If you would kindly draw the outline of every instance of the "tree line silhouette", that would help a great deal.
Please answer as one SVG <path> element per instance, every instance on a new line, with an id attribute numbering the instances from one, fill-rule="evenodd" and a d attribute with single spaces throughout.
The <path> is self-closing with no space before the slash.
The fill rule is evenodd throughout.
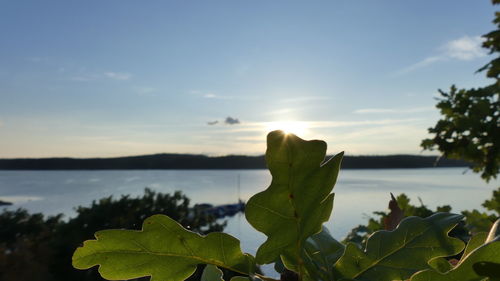
<path id="1" fill-rule="evenodd" d="M 212 157 L 204 155 L 182 154 L 155 154 L 153 155 L 147 155 L 111 158 L 48 158 L 0 159 L 0 170 L 76 170 L 141 169 L 265 169 L 266 167 L 264 156 L 245 156 L 235 155 L 216 157 Z M 410 168 L 451 167 L 467 167 L 471 165 L 465 161 L 440 158 L 433 156 L 403 155 L 387 155 L 385 156 L 345 156 L 342 165 L 342 169 L 377 169 Z"/>

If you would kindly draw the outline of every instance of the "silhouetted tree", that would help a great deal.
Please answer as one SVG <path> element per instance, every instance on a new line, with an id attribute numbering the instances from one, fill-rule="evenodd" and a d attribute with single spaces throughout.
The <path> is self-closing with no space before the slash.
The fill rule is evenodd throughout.
<path id="1" fill-rule="evenodd" d="M 456 159 L 461 159 L 471 162 L 473 171 L 480 173 L 482 178 L 487 181 L 497 176 L 500 168 L 500 130 L 499 126 L 500 104 L 500 59 L 498 55 L 500 51 L 500 12 L 496 12 L 494 22 L 499 28 L 483 36 L 485 40 L 482 47 L 489 49 L 490 53 L 498 56 L 478 71 L 486 71 L 486 76 L 495 80 L 493 84 L 481 88 L 463 89 L 457 89 L 453 84 L 449 92 L 439 91 L 442 97 L 436 106 L 440 110 L 442 118 L 428 131 L 435 136 L 422 141 L 421 146 L 425 149 L 432 150 L 436 148 L 447 158 Z M 492 0 L 493 4 L 499 4 L 500 0 Z"/>

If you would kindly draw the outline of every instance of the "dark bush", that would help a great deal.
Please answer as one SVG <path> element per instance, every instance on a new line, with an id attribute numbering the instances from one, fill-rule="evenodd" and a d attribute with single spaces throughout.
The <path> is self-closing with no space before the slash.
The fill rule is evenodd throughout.
<path id="1" fill-rule="evenodd" d="M 224 224 L 217 223 L 215 218 L 201 212 L 197 209 L 190 207 L 190 200 L 180 192 L 169 194 L 158 193 L 146 188 L 143 196 L 138 198 L 123 196 L 118 200 L 110 196 L 93 202 L 90 207 L 77 207 L 77 216 L 66 221 L 62 220 L 62 215 L 45 218 L 42 213 L 30 214 L 25 210 L 21 209 L 14 211 L 5 210 L 0 215 L 0 280 L 5 281 L 67 280 L 78 281 L 104 280 L 97 274 L 97 269 L 82 271 L 78 271 L 71 266 L 71 258 L 74 251 L 84 240 L 92 239 L 95 232 L 99 230 L 113 228 L 140 229 L 145 218 L 155 214 L 164 214 L 173 218 L 185 227 L 199 233 L 205 233 L 223 230 Z"/>

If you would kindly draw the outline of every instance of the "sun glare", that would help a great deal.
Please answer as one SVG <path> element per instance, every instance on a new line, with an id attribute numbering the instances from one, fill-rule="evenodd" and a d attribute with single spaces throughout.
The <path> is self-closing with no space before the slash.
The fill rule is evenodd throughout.
<path id="1" fill-rule="evenodd" d="M 285 132 L 286 133 L 292 133 L 299 136 L 302 136 L 307 132 L 308 126 L 307 122 L 295 121 L 278 121 L 274 122 L 270 122 L 266 124 L 266 130 L 267 132 L 277 130 L 281 130 Z"/>

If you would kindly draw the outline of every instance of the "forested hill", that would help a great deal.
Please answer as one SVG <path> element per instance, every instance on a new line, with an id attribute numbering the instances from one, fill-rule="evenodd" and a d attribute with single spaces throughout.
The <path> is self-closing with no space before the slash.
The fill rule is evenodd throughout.
<path id="1" fill-rule="evenodd" d="M 179 154 L 156 154 L 150 155 L 110 158 L 52 158 L 30 159 L 0 159 L 0 170 L 95 170 L 118 169 L 266 169 L 264 156 L 234 156 L 212 157 L 201 155 Z M 415 168 L 438 167 L 468 167 L 468 163 L 461 161 L 445 159 L 440 159 L 436 164 L 437 156 L 390 155 L 388 156 L 345 156 L 342 164 L 342 168 L 347 169 L 373 169 L 396 168 Z"/>

